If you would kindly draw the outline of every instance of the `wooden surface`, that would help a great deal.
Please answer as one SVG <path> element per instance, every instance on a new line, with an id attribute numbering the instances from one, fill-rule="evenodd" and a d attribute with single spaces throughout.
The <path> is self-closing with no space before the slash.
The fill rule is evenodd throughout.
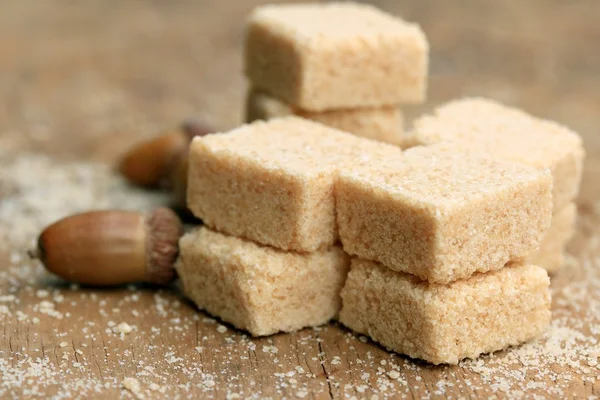
<path id="1" fill-rule="evenodd" d="M 566 124 L 582 134 L 588 155 L 579 208 L 578 234 L 571 244 L 569 264 L 553 278 L 553 326 L 547 335 L 536 343 L 454 367 L 432 367 L 391 353 L 337 325 L 253 340 L 227 326 L 227 332 L 205 314 L 198 312 L 172 289 L 137 287 L 110 290 L 76 289 L 58 283 L 22 258 L 27 246 L 1 245 L 0 277 L 0 397 L 109 398 L 139 396 L 150 398 L 372 398 L 480 398 L 484 397 L 597 398 L 600 394 L 598 361 L 600 334 L 600 196 L 600 7 L 596 1 L 456 2 L 379 0 L 374 4 L 422 24 L 432 46 L 429 103 L 406 110 L 411 117 L 441 102 L 464 95 L 485 95 Z M 0 168 L 5 169 L 25 153 L 43 153 L 60 162 L 91 161 L 113 163 L 127 146 L 185 118 L 197 115 L 224 129 L 239 125 L 246 84 L 241 73 L 242 20 L 257 1 L 62 1 L 4 0 L 0 7 Z M 136 328 L 121 337 L 111 326 L 125 321 Z M 123 389 L 122 380 L 136 377 L 141 387 L 139 392 Z M 0 185 L 0 207 L 8 190 Z M 11 236 L 6 227 L 0 226 L 0 233 Z"/>

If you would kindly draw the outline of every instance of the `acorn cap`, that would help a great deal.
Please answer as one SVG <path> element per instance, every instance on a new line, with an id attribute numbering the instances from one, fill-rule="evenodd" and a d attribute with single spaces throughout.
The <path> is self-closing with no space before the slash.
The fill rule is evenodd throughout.
<path id="1" fill-rule="evenodd" d="M 174 279 L 175 275 L 174 265 L 179 253 L 178 243 L 180 238 L 183 234 L 183 226 L 180 219 L 171 209 L 162 207 L 154 210 L 147 215 L 146 221 L 148 234 L 147 235 L 147 255 L 145 277 L 146 281 L 157 284 L 165 284 Z"/>

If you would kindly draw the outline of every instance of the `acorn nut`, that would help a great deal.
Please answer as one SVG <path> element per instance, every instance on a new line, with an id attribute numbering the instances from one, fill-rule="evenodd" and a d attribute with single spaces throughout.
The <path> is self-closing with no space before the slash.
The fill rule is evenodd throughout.
<path id="1" fill-rule="evenodd" d="M 197 120 L 188 120 L 175 130 L 163 134 L 157 137 L 139 144 L 126 153 L 119 165 L 119 172 L 132 183 L 137 185 L 146 187 L 173 186 L 172 179 L 181 159 L 187 157 L 187 153 L 190 142 L 196 136 L 203 136 L 214 131 L 211 127 Z"/>
<path id="2" fill-rule="evenodd" d="M 175 275 L 174 264 L 178 255 L 178 242 L 183 232 L 182 223 L 174 212 L 167 208 L 159 208 L 145 214 L 131 211 L 110 210 L 106 211 L 94 211 L 70 216 L 56 222 L 45 229 L 38 238 L 37 256 L 48 270 L 70 282 L 98 286 L 109 286 L 142 281 L 158 284 L 165 284 L 171 281 Z"/>

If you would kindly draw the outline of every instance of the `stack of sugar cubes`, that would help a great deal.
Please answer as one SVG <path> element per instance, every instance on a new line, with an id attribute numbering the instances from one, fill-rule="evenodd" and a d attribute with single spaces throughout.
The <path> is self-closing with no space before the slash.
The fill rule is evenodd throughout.
<path id="1" fill-rule="evenodd" d="M 349 269 L 349 257 L 338 244 L 334 191 L 334 184 L 340 170 L 370 163 L 375 158 L 394 159 L 402 155 L 400 148 L 333 129 L 321 124 L 294 116 L 289 116 L 245 125 L 230 132 L 206 136 L 192 141 L 189 155 L 188 208 L 206 224 L 185 235 L 180 242 L 180 257 L 177 267 L 186 294 L 202 309 L 256 336 L 267 335 L 282 331 L 294 331 L 304 327 L 322 325 L 336 316 L 341 306 L 340 293 Z"/>
<path id="2" fill-rule="evenodd" d="M 583 153 L 578 137 L 561 127 L 484 100 L 471 99 L 453 103 L 418 121 L 409 138 L 412 148 L 403 151 L 397 146 L 354 135 L 295 115 L 254 122 L 224 133 L 194 139 L 189 152 L 188 208 L 206 224 L 181 238 L 178 270 L 186 293 L 200 308 L 256 336 L 323 324 L 333 318 L 394 351 L 434 363 L 451 363 L 522 343 L 541 334 L 550 322 L 549 277 L 542 265 L 550 258 L 546 253 L 562 246 L 552 229 L 573 217 L 560 217 L 578 191 Z M 267 6 L 252 14 L 251 25 L 260 20 L 262 42 L 248 47 L 248 70 L 265 81 L 274 71 L 270 65 L 283 63 L 293 78 L 278 90 L 309 103 L 343 99 L 352 105 L 381 96 L 391 87 L 379 82 L 395 65 L 381 66 L 377 59 L 364 55 L 371 62 L 359 63 L 355 53 L 357 46 L 377 53 L 377 44 L 364 38 L 377 36 L 379 45 L 390 52 L 390 43 L 398 43 L 396 51 L 402 53 L 403 36 L 411 33 L 393 26 L 407 23 L 385 16 L 386 23 L 373 24 L 371 7 L 326 4 L 299 6 Z M 327 24 L 334 10 L 343 15 L 353 9 L 351 23 L 362 27 L 354 38 L 345 30 L 345 41 L 329 40 Z M 418 76 L 425 77 L 426 45 L 419 56 L 394 61 Z M 412 82 L 395 82 L 390 97 Z M 343 63 L 343 74 L 334 68 L 336 60 L 355 60 Z M 324 79 L 313 64 L 332 71 Z M 361 81 L 336 80 L 338 74 Z M 538 141 L 540 148 L 521 148 Z M 366 25 L 374 33 L 365 37 Z"/>
<path id="3" fill-rule="evenodd" d="M 419 26 L 399 20 L 371 6 L 352 3 L 328 3 L 330 4 L 270 5 L 258 7 L 249 18 L 246 45 L 246 74 L 250 82 L 246 108 L 246 121 L 251 122 L 258 119 L 264 120 L 294 114 L 357 135 L 398 145 L 402 144 L 404 118 L 400 105 L 424 102 L 427 82 L 428 43 Z"/>
<path id="4" fill-rule="evenodd" d="M 552 205 L 552 178 L 549 171 L 496 159 L 475 153 L 464 154 L 442 144 L 407 149 L 398 160 L 382 159 L 341 172 L 336 187 L 336 207 L 340 237 L 345 251 L 353 256 L 350 272 L 342 292 L 343 306 L 339 318 L 341 323 L 395 351 L 436 364 L 453 363 L 524 342 L 541 334 L 550 321 L 549 279 L 546 270 L 525 261 L 528 255 L 537 249 L 550 224 Z"/>
<path id="5" fill-rule="evenodd" d="M 305 110 L 330 110 L 301 117 L 294 115 L 268 115 L 267 121 L 258 120 L 227 133 L 211 135 L 192 142 L 189 155 L 188 208 L 206 224 L 186 235 L 180 242 L 181 254 L 178 268 L 186 294 L 201 308 L 254 335 L 265 335 L 326 323 L 337 315 L 341 307 L 340 292 L 347 276 L 350 260 L 339 244 L 335 207 L 334 184 L 340 170 L 350 169 L 378 158 L 399 158 L 402 152 L 398 146 L 371 139 L 375 137 L 397 143 L 400 139 L 398 103 L 420 101 L 424 98 L 427 76 L 428 44 L 419 27 L 384 13 L 373 7 L 351 3 L 312 5 L 271 5 L 258 7 L 249 18 L 246 45 L 246 70 L 254 87 L 263 91 L 251 97 L 256 107 L 266 93 L 272 93 Z M 364 127 L 366 137 L 335 129 L 329 125 L 346 125 L 345 120 Z"/>

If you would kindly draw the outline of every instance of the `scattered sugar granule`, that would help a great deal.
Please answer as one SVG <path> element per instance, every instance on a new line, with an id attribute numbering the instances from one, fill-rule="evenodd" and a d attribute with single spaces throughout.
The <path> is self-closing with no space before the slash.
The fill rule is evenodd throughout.
<path id="1" fill-rule="evenodd" d="M 20 321 L 24 321 L 28 319 L 28 315 L 24 313 L 23 312 L 18 310 L 19 311 L 16 311 L 17 320 Z"/>
<path id="2" fill-rule="evenodd" d="M 171 352 L 166 353 L 164 357 L 165 360 L 168 364 L 172 364 L 177 363 L 183 360 L 184 359 L 180 357 L 176 357 L 174 352 L 171 351 Z"/>
<path id="3" fill-rule="evenodd" d="M 154 392 L 158 392 L 163 393 L 165 392 L 165 387 L 153 382 L 147 387 Z"/>
<path id="4" fill-rule="evenodd" d="M 228 332 L 227 331 L 227 327 L 226 327 L 223 325 L 218 325 L 217 329 L 216 327 L 217 332 L 222 333 Z"/>
<path id="5" fill-rule="evenodd" d="M 341 360 L 339 356 L 334 356 L 331 362 L 332 365 L 337 365 L 341 364 Z"/>
<path id="6" fill-rule="evenodd" d="M 268 346 L 264 345 L 262 349 L 262 351 L 266 353 L 277 354 L 278 352 L 278 348 L 274 346 Z"/>
<path id="7" fill-rule="evenodd" d="M 392 379 L 398 379 L 400 377 L 400 373 L 394 370 L 390 370 L 392 371 L 387 372 L 387 375 Z"/>
<path id="8" fill-rule="evenodd" d="M 143 398 L 141 391 L 141 387 L 139 381 L 135 378 L 127 377 L 121 382 L 122 386 L 127 390 L 128 390 L 138 398 Z"/>
<path id="9" fill-rule="evenodd" d="M 54 309 L 54 303 L 44 300 L 39 303 L 39 307 L 41 311 L 46 310 Z"/>
<path id="10" fill-rule="evenodd" d="M 117 331 L 122 334 L 127 334 L 131 333 L 133 329 L 128 323 L 124 322 L 121 322 L 116 328 Z"/>
<path id="11" fill-rule="evenodd" d="M 46 290 L 41 289 L 36 292 L 36 296 L 39 298 L 44 298 L 49 296 L 49 292 Z"/>
<path id="12" fill-rule="evenodd" d="M 209 378 L 203 381 L 203 385 L 209 388 L 211 388 L 215 386 L 216 385 L 215 381 Z"/>
<path id="13" fill-rule="evenodd" d="M 0 302 L 13 302 L 17 299 L 16 298 L 15 296 L 11 294 L 12 295 L 1 295 L 0 298 Z"/>
<path id="14" fill-rule="evenodd" d="M 63 341 L 64 342 L 62 342 L 58 345 L 62 348 L 64 348 L 68 346 L 68 343 Z"/>

